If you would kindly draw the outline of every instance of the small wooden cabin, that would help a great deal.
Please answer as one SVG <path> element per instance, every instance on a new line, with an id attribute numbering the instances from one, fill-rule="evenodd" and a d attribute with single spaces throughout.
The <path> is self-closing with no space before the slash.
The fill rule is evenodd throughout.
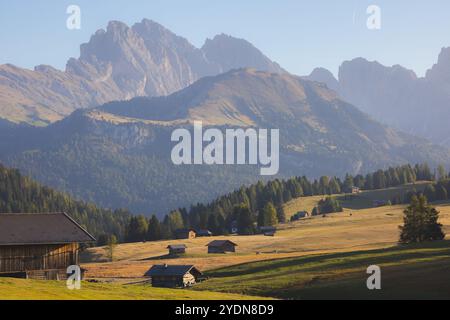
<path id="1" fill-rule="evenodd" d="M 179 229 L 175 231 L 175 235 L 177 239 L 192 239 L 196 238 L 196 234 L 195 230 L 191 229 Z"/>
<path id="2" fill-rule="evenodd" d="M 186 250 L 187 246 L 183 244 L 178 244 L 180 245 L 170 245 L 166 248 L 169 250 L 169 255 L 184 254 L 186 253 Z"/>
<path id="3" fill-rule="evenodd" d="M 4 214 L 0 214 L 0 277 L 14 277 L 45 280 L 61 280 L 67 278 L 66 271 L 68 266 L 79 264 L 80 243 L 94 242 L 96 239 L 65 213 Z"/>
<path id="4" fill-rule="evenodd" d="M 265 236 L 275 236 L 277 230 L 276 227 L 270 226 L 266 226 L 264 227 L 260 227 L 259 229 L 261 234 L 263 234 Z"/>
<path id="5" fill-rule="evenodd" d="M 181 288 L 190 287 L 194 285 L 202 275 L 201 271 L 198 270 L 195 266 L 191 265 L 155 265 L 144 275 L 151 278 L 151 282 L 153 287 L 175 288 Z"/>
<path id="6" fill-rule="evenodd" d="M 207 245 L 209 254 L 223 254 L 229 252 L 234 252 L 236 251 L 235 247 L 238 245 L 228 240 L 214 240 Z"/>
<path id="7" fill-rule="evenodd" d="M 204 229 L 206 230 L 197 230 L 196 233 L 196 237 L 211 237 L 213 235 L 211 231 Z"/>
<path id="8" fill-rule="evenodd" d="M 360 194 L 361 192 L 360 188 L 358 187 L 353 186 L 351 190 L 351 193 L 354 194 Z"/>

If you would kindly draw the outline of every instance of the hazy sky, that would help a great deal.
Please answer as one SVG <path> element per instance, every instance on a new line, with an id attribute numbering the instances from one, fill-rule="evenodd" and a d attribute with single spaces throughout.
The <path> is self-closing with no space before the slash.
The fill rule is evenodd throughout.
<path id="1" fill-rule="evenodd" d="M 39 64 L 48 64 L 64 70 L 68 57 L 78 57 L 80 43 L 87 42 L 96 29 L 105 28 L 109 20 L 120 20 L 130 25 L 145 18 L 155 20 L 200 48 L 206 38 L 211 38 L 220 32 L 247 39 L 290 72 L 301 75 L 309 73 L 315 66 L 325 67 L 336 73 L 342 61 L 361 56 L 387 65 L 400 64 L 412 69 L 421 75 L 435 63 L 441 48 L 450 45 L 450 1 L 446 0 L 314 0 L 309 1 L 295 0 L 229 0 L 225 1 L 207 0 L 70 0 L 41 0 L 37 1 L 21 0 L 0 0 L 0 64 L 10 63 L 29 68 Z M 72 4 L 79 5 L 82 11 L 81 30 L 67 30 L 66 25 L 66 7 Z M 366 26 L 367 15 L 366 8 L 373 3 L 381 8 L 381 31 L 369 31 Z"/>

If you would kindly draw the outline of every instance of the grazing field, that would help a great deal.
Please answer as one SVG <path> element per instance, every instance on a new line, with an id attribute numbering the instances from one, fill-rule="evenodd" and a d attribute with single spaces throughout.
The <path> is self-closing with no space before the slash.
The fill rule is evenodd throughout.
<path id="1" fill-rule="evenodd" d="M 0 279 L 0 299 L 169 299 L 212 299 L 217 300 L 240 299 L 251 299 L 258 297 L 289 299 L 320 299 L 439 298 L 450 298 L 450 240 L 418 246 L 397 246 L 405 205 L 371 208 L 373 200 L 383 200 L 391 194 L 398 192 L 405 193 L 413 188 L 420 189 L 425 183 L 413 186 L 361 193 L 355 197 L 339 196 L 345 208 L 344 212 L 302 219 L 298 221 L 280 225 L 274 238 L 261 235 L 245 236 L 212 237 L 140 243 L 120 244 L 114 249 L 114 261 L 109 263 L 105 247 L 88 248 L 82 255 L 82 267 L 86 269 L 85 278 L 96 282 L 83 282 L 82 290 L 72 291 L 67 289 L 64 282 L 18 280 L 14 279 Z M 203 271 L 209 279 L 188 290 L 151 288 L 143 274 L 153 265 L 166 263 L 174 265 L 191 264 Z M 207 254 L 207 242 L 221 239 L 230 239 L 238 245 L 236 254 Z M 366 289 L 367 267 L 373 263 L 382 267 L 382 291 L 370 291 Z M 286 208 L 290 215 L 298 211 L 312 209 L 322 197 L 310 197 L 295 200 L 287 204 Z M 450 235 L 450 203 L 436 203 L 436 207 L 440 212 L 440 220 L 446 233 Z M 178 256 L 168 256 L 168 244 L 187 244 L 187 254 Z"/>
<path id="2" fill-rule="evenodd" d="M 337 198 L 341 203 L 344 208 L 353 209 L 368 209 L 373 207 L 373 201 L 378 200 L 383 201 L 387 201 L 391 200 L 395 197 L 399 196 L 402 198 L 409 192 L 413 190 L 422 191 L 432 182 L 421 181 L 413 184 L 409 184 L 397 187 L 379 190 L 363 191 L 359 194 L 351 195 L 352 194 L 344 195 L 331 195 Z M 327 196 L 313 196 L 311 197 L 301 197 L 293 200 L 285 204 L 284 207 L 285 212 L 288 219 L 296 213 L 300 211 L 306 211 L 310 213 L 312 212 L 313 208 L 317 206 L 319 201 L 325 198 Z"/>
<path id="3" fill-rule="evenodd" d="M 91 283 L 83 282 L 80 290 L 71 290 L 67 289 L 65 282 L 49 281 L 39 281 L 12 279 L 4 279 L 0 278 L 0 300 L 193 300 L 222 300 L 263 299 L 259 297 L 252 297 L 235 294 L 230 294 L 214 292 L 201 292 L 190 290 L 168 289 L 154 288 L 147 284 L 122 285 L 107 283 Z"/>
<path id="4" fill-rule="evenodd" d="M 398 226 L 402 224 L 403 206 L 386 207 L 357 210 L 346 209 L 343 213 L 332 214 L 324 218 L 320 216 L 306 219 L 293 223 L 283 225 L 274 237 L 265 237 L 261 235 L 247 236 L 217 237 L 155 242 L 124 244 L 118 246 L 115 251 L 116 261 L 112 262 L 106 262 L 106 253 L 104 248 L 92 248 L 85 254 L 83 267 L 87 269 L 86 277 L 90 278 L 127 281 L 131 279 L 142 278 L 145 272 L 154 264 L 195 264 L 200 270 L 205 271 L 255 261 L 304 256 L 315 254 L 333 253 L 386 248 L 396 246 L 399 236 Z M 206 254 L 206 244 L 213 239 L 230 239 L 238 244 L 237 254 L 211 255 Z M 167 256 L 167 244 L 187 244 L 187 255 L 173 258 Z M 446 232 L 450 234 L 450 205 L 442 204 L 437 207 L 441 212 L 441 222 L 445 227 Z"/>
<path id="5" fill-rule="evenodd" d="M 196 286 L 194 290 L 213 290 L 227 292 L 268 296 L 289 299 L 450 299 L 450 241 L 444 241 L 417 246 L 394 247 L 394 248 L 344 253 L 314 255 L 310 256 L 249 263 L 237 266 L 220 269 L 209 272 L 210 280 Z M 381 267 L 382 273 L 382 291 L 369 291 L 366 285 L 367 277 L 366 270 L 369 265 L 377 265 Z"/>

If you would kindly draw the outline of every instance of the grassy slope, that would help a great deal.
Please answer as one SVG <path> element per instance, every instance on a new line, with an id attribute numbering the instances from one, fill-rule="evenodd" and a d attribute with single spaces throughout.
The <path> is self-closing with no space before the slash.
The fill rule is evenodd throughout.
<path id="1" fill-rule="evenodd" d="M 398 226 L 402 224 L 402 218 L 404 206 L 387 207 L 356 210 L 346 209 L 344 213 L 332 214 L 324 218 L 320 216 L 285 225 L 279 231 L 275 237 L 265 237 L 261 235 L 229 237 L 238 244 L 237 254 L 217 255 L 207 255 L 205 244 L 214 239 L 228 238 L 226 237 L 200 238 L 196 239 L 124 244 L 119 245 L 116 250 L 117 261 L 110 263 L 100 262 L 106 257 L 104 248 L 90 248 L 85 258 L 94 263 L 86 263 L 82 266 L 87 269 L 87 277 L 98 278 L 140 278 L 154 264 L 194 264 L 204 271 L 250 262 L 307 255 L 387 248 L 396 245 L 399 235 Z M 185 243 L 188 247 L 186 256 L 175 259 L 165 256 L 167 252 L 166 246 L 170 243 Z M 448 234 L 450 234 L 450 205 L 441 203 L 438 207 L 441 213 L 440 220 Z"/>
<path id="2" fill-rule="evenodd" d="M 338 198 L 344 207 L 350 209 L 368 209 L 373 207 L 372 205 L 374 200 L 382 200 L 386 201 L 390 200 L 399 195 L 402 199 L 408 192 L 414 189 L 418 191 L 423 191 L 431 182 L 421 181 L 415 183 L 387 189 L 378 190 L 364 191 L 357 195 L 334 195 L 334 197 Z M 293 200 L 285 204 L 284 207 L 285 212 L 288 219 L 297 212 L 302 211 L 306 211 L 310 213 L 320 200 L 327 196 L 313 196 L 311 197 L 301 197 Z"/>
<path id="3" fill-rule="evenodd" d="M 237 294 L 232 294 L 212 292 L 201 292 L 190 290 L 169 289 L 155 288 L 148 285 L 141 284 L 129 285 L 120 285 L 107 283 L 97 284 L 83 282 L 80 290 L 71 290 L 67 289 L 65 282 L 49 281 L 39 281 L 12 279 L 0 279 L 0 300 L 16 299 L 21 300 L 121 300 L 231 300 L 254 299 L 262 299 L 260 298 L 250 297 Z"/>
<path id="4" fill-rule="evenodd" d="M 250 263 L 211 271 L 208 274 L 212 279 L 197 286 L 196 290 L 214 290 L 218 291 L 261 295 L 293 299 L 358 299 L 403 298 L 413 299 L 446 298 L 450 300 L 450 242 L 446 241 L 418 246 L 398 247 L 368 251 L 318 255 Z M 366 287 L 367 274 L 366 268 L 374 263 L 382 268 L 382 291 L 369 291 Z"/>

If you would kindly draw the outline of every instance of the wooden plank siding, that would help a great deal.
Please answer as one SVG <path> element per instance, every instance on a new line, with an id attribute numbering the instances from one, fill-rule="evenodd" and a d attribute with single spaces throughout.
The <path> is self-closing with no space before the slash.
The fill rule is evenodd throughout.
<path id="1" fill-rule="evenodd" d="M 50 270 L 65 269 L 71 265 L 79 265 L 79 243 L 72 243 L 70 244 L 30 245 L 22 245 L 0 246 L 0 273 L 7 273 L 24 272 L 32 270 Z"/>

